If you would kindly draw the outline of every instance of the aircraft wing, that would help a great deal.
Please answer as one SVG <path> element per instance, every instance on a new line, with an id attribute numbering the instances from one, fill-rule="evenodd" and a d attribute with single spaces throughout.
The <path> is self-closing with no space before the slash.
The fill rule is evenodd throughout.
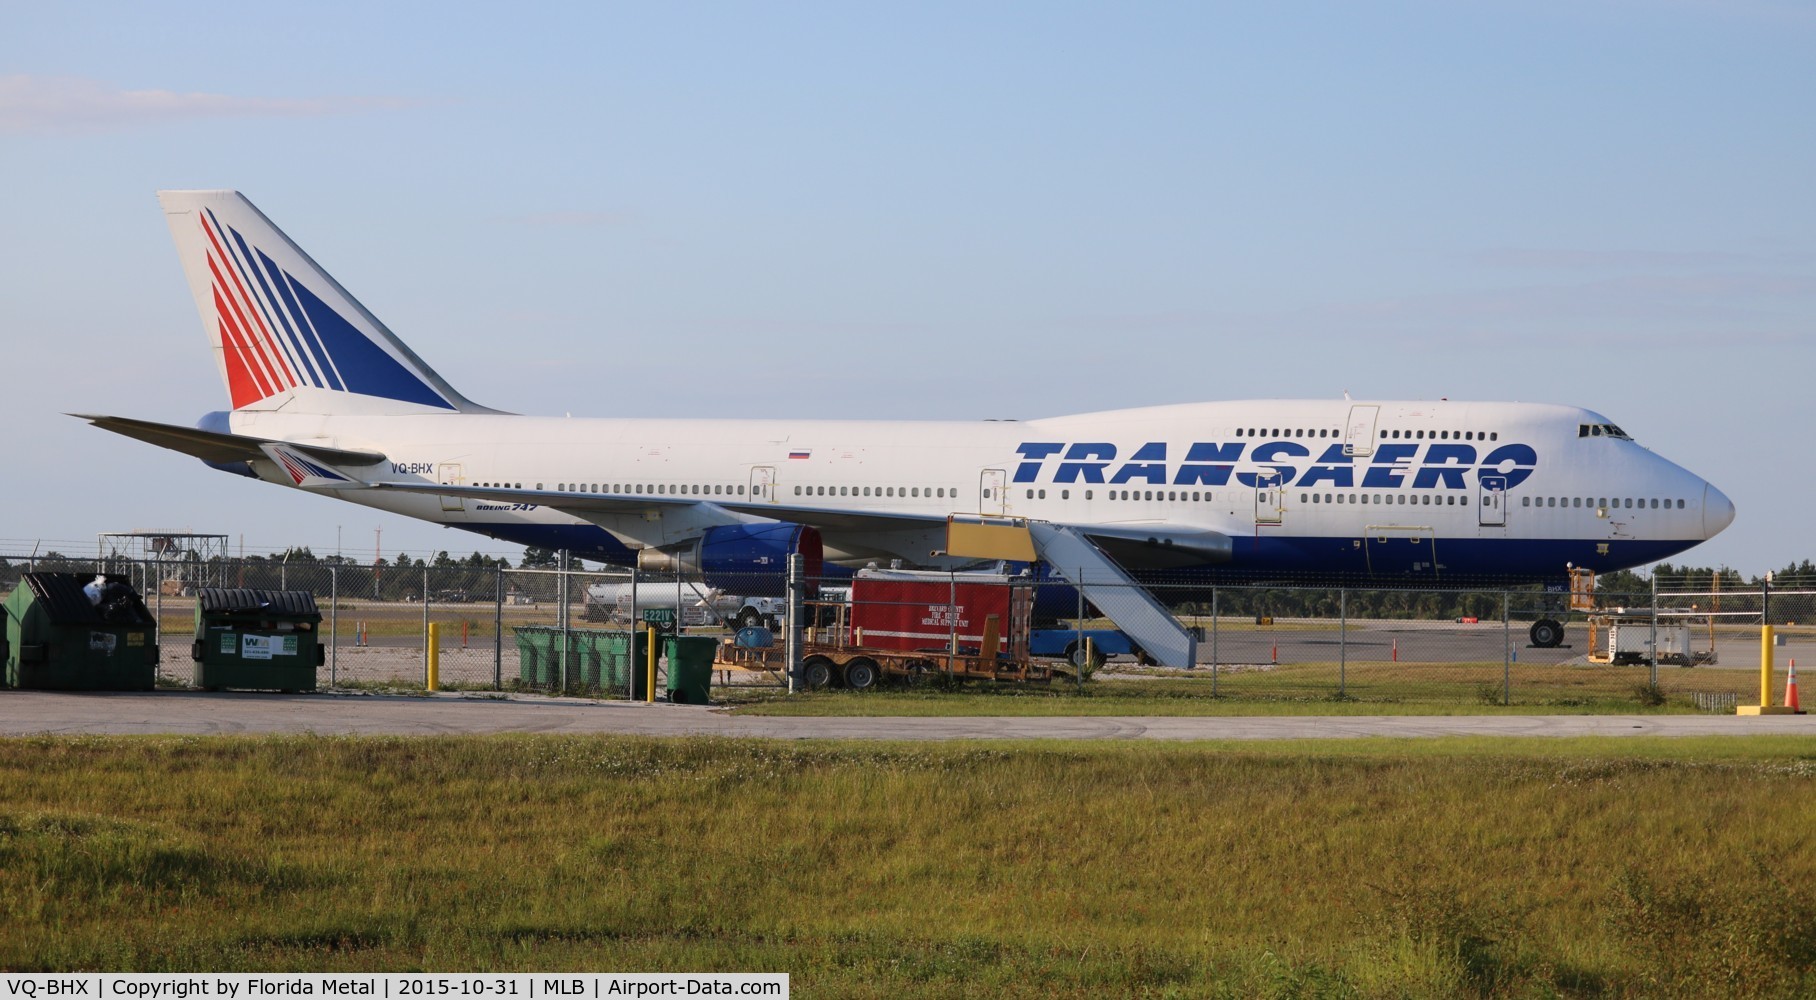
<path id="1" fill-rule="evenodd" d="M 547 507 L 581 516 L 592 514 L 632 514 L 667 508 L 684 508 L 713 503 L 713 498 L 670 495 L 597 494 L 554 490 L 539 490 L 432 483 L 379 482 L 370 484 L 370 489 L 439 496 L 450 496 L 503 504 L 524 504 Z"/>
<path id="2" fill-rule="evenodd" d="M 336 465 L 360 467 L 385 462 L 387 456 L 381 453 L 338 448 L 211 431 L 132 418 L 87 414 L 67 414 L 88 421 L 93 425 L 122 435 L 183 453 L 208 462 L 223 463 L 266 459 L 268 455 L 263 449 L 265 445 L 281 444 L 321 461 Z"/>
<path id="3" fill-rule="evenodd" d="M 710 506 L 737 513 L 810 526 L 828 534 L 896 531 L 944 526 L 947 517 L 941 515 L 814 507 L 714 496 L 597 494 L 564 491 L 462 486 L 428 483 L 375 483 L 372 488 L 432 495 L 455 496 L 484 501 L 545 506 L 581 517 L 647 512 L 652 510 Z M 1234 550 L 1230 535 L 1213 529 L 1167 524 L 1076 524 L 1070 526 L 1125 564 L 1147 566 L 1229 561 Z"/>

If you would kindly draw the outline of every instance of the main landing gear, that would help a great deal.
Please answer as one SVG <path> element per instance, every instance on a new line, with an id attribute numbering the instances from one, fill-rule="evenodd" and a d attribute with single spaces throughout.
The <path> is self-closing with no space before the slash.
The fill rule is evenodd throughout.
<path id="1" fill-rule="evenodd" d="M 1564 627 L 1560 622 L 1547 618 L 1542 618 L 1533 623 L 1529 631 L 1529 636 L 1532 646 L 1540 648 L 1555 648 L 1562 643 L 1564 635 Z"/>

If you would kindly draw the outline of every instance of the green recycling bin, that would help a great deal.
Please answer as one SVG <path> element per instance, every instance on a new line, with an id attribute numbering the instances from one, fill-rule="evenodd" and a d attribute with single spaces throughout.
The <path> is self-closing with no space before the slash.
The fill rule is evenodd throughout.
<path id="1" fill-rule="evenodd" d="M 560 682 L 559 652 L 560 648 L 560 630 L 545 626 L 518 626 L 513 628 L 518 648 L 519 658 L 518 680 L 524 686 L 536 688 L 552 688 Z"/>
<path id="2" fill-rule="evenodd" d="M 202 588 L 196 596 L 194 643 L 191 651 L 194 664 L 193 683 L 203 689 L 274 689 L 288 692 L 316 690 L 317 668 L 325 663 L 326 648 L 320 640 L 321 613 L 311 592 L 229 588 Z"/>
<path id="3" fill-rule="evenodd" d="M 520 626 L 514 628 L 519 654 L 519 681 L 524 686 L 554 690 L 563 684 L 562 653 L 565 645 L 567 668 L 565 678 L 568 688 L 621 689 L 631 687 L 636 697 L 644 697 L 648 641 L 645 633 L 594 629 L 563 629 L 549 626 Z"/>
<path id="4" fill-rule="evenodd" d="M 709 636 L 671 636 L 664 639 L 664 652 L 668 661 L 668 697 L 672 704 L 709 704 L 712 669 L 719 640 Z"/>

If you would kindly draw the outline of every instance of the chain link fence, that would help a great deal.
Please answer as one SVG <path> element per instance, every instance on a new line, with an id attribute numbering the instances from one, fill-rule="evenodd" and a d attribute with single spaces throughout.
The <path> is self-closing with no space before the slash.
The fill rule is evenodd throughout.
<path id="1" fill-rule="evenodd" d="M 1116 623 L 1148 598 L 1133 588 L 1095 587 L 1095 604 L 1064 582 L 1027 578 L 1035 643 L 997 626 L 1001 653 L 1126 686 L 1190 679 L 1189 693 L 1235 699 L 1561 706 L 1611 699 L 1682 697 L 1715 712 L 1758 701 L 1763 625 L 1774 625 L 1774 698 L 1782 697 L 1785 670 L 1795 660 L 1816 664 L 1816 578 L 1744 585 L 1706 577 L 1699 582 L 1678 579 L 1645 592 L 1597 592 L 1591 606 L 1571 608 L 1570 595 L 1527 590 L 1232 585 L 1144 587 L 1198 641 L 1191 667 L 1153 667 L 1138 635 L 1119 634 Z M 160 621 L 161 681 L 174 686 L 189 682 L 197 588 L 215 586 L 310 591 L 321 608 L 326 661 L 317 678 L 319 687 L 420 686 L 426 681 L 429 625 L 438 625 L 440 685 L 447 688 L 589 692 L 629 697 L 632 669 L 647 672 L 647 653 L 629 637 L 651 617 L 670 619 L 663 632 L 714 637 L 783 645 L 785 577 L 781 571 L 712 580 L 625 570 L 524 569 L 464 564 L 377 566 L 332 561 L 224 560 L 199 567 L 148 560 L 0 557 L 0 594 L 9 593 L 28 569 L 125 575 Z M 864 644 L 851 622 L 867 619 L 847 580 L 810 590 L 802 624 L 807 644 Z M 929 635 L 893 643 L 897 648 L 975 653 L 985 634 L 945 601 L 928 601 L 908 620 Z M 786 685 L 780 671 L 726 671 L 715 683 Z M 1102 663 L 1086 663 L 1076 651 L 1093 635 Z M 1562 629 L 1554 645 L 1534 627 L 1547 621 Z M 667 674 L 659 642 L 657 692 Z"/>

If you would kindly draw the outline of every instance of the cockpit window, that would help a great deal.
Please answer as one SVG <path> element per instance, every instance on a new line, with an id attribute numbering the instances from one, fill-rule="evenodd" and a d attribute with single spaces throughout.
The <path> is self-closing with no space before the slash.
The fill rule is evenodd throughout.
<path id="1" fill-rule="evenodd" d="M 1623 440 L 1633 440 L 1623 430 L 1616 425 L 1609 424 L 1603 425 L 1580 424 L 1579 429 L 1579 438 L 1595 436 L 1605 436 Z"/>

